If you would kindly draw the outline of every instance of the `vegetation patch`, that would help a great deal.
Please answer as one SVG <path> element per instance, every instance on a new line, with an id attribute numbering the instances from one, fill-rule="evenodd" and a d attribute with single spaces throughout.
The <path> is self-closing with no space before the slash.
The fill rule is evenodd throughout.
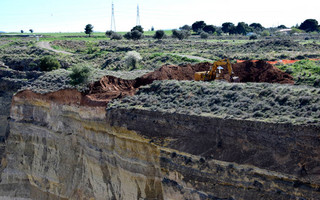
<path id="1" fill-rule="evenodd" d="M 278 65 L 277 67 L 282 70 L 289 74 L 291 74 L 294 78 L 295 84 L 298 85 L 307 85 L 316 87 L 320 88 L 320 61 L 304 60 L 302 60 L 295 63 L 286 65 Z"/>
<path id="2" fill-rule="evenodd" d="M 55 57 L 51 56 L 45 56 L 40 59 L 39 67 L 41 71 L 50 71 L 55 70 L 60 68 L 61 66 L 59 62 Z"/>
<path id="3" fill-rule="evenodd" d="M 179 81 L 155 81 L 150 85 L 141 87 L 135 96 L 126 97 L 121 100 L 115 100 L 109 104 L 109 109 L 117 108 L 138 109 L 143 109 L 160 112 L 166 112 L 214 117 L 264 121 L 274 123 L 315 124 L 320 122 L 320 89 L 304 86 L 296 86 L 261 83 L 253 83 L 233 84 L 222 82 L 209 82 Z"/>

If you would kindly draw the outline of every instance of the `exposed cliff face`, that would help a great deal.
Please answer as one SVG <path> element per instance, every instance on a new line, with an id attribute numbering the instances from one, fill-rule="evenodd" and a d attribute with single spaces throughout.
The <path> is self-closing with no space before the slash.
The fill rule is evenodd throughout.
<path id="1" fill-rule="evenodd" d="M 126 127 L 150 138 L 156 138 L 157 142 L 162 144 L 169 148 L 192 154 L 229 162 L 235 162 L 241 164 L 248 164 L 259 167 L 264 169 L 271 170 L 293 175 L 298 175 L 302 164 L 308 171 L 308 178 L 320 182 L 319 166 L 320 160 L 319 148 L 320 142 L 319 137 L 320 127 L 315 125 L 309 125 L 301 126 L 289 124 L 275 124 L 256 121 L 251 121 L 231 119 L 226 119 L 177 114 L 164 113 L 141 110 L 116 109 L 108 111 L 107 116 L 108 123 L 112 126 L 117 126 Z"/>
<path id="2" fill-rule="evenodd" d="M 18 91 L 21 87 L 31 82 L 42 74 L 41 72 L 26 72 L 18 71 L 10 69 L 6 66 L 0 64 L 0 138 L 4 138 L 8 132 L 8 124 L 7 119 L 10 115 L 10 110 L 12 97 L 14 93 Z"/>
<path id="3" fill-rule="evenodd" d="M 57 92 L 42 95 L 27 91 L 20 92 L 14 97 L 11 111 L 10 132 L 7 142 L 6 157 L 1 161 L 5 168 L 1 174 L 0 193 L 2 197 L 21 197 L 35 199 L 187 199 L 296 199 L 302 197 L 308 199 L 320 199 L 317 169 L 319 156 L 317 151 L 319 127 L 304 127 L 208 118 L 137 110 L 113 109 L 106 112 L 104 107 L 89 107 L 84 104 L 86 98 L 80 93 L 73 90 L 62 90 Z M 306 170 L 300 168 L 300 161 Z"/>
<path id="4" fill-rule="evenodd" d="M 75 94 L 69 97 L 70 91 L 60 91 L 59 96 L 63 96 L 71 101 L 67 104 L 62 98 L 60 102 L 50 100 L 55 94 L 48 97 L 40 98 L 27 92 L 21 93 L 14 97 L 14 101 L 11 112 L 12 121 L 11 128 L 6 150 L 7 154 L 6 167 L 2 174 L 1 195 L 8 196 L 29 197 L 35 199 L 132 199 L 147 198 L 162 199 L 162 193 L 159 164 L 159 150 L 153 145 L 148 144 L 143 137 L 124 129 L 109 126 L 105 122 L 105 111 L 103 107 L 80 107 L 81 96 Z M 23 184 L 24 190 L 13 191 Z"/>

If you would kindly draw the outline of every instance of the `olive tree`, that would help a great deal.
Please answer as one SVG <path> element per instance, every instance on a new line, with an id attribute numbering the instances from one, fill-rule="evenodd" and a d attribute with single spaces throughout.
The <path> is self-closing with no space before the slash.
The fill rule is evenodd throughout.
<path id="1" fill-rule="evenodd" d="M 153 38 L 156 39 L 160 40 L 165 36 L 165 32 L 162 30 L 157 30 L 154 35 Z"/>
<path id="2" fill-rule="evenodd" d="M 91 33 L 93 32 L 93 28 L 94 28 L 91 24 L 87 24 L 85 27 L 85 34 L 86 34 L 90 35 L 88 36 L 91 37 Z"/>

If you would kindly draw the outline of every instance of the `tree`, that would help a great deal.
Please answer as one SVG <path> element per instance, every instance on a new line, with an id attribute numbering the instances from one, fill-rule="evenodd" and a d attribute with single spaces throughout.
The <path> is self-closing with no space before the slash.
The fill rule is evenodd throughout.
<path id="1" fill-rule="evenodd" d="M 156 39 L 160 40 L 161 39 L 165 36 L 165 32 L 162 30 L 157 30 L 154 35 L 153 38 Z"/>
<path id="2" fill-rule="evenodd" d="M 128 32 L 123 36 L 123 37 L 129 40 L 131 39 L 134 40 L 138 40 L 142 38 L 143 36 L 143 35 L 140 31 L 136 30 L 132 30 L 134 31 Z"/>
<path id="3" fill-rule="evenodd" d="M 142 33 L 144 33 L 143 28 L 139 25 L 136 26 L 131 29 L 131 33 L 132 32 L 136 30 Z"/>
<path id="4" fill-rule="evenodd" d="M 132 35 L 131 36 L 131 32 L 127 32 L 128 33 L 124 34 L 123 38 L 124 36 L 125 39 L 130 40 Z"/>
<path id="5" fill-rule="evenodd" d="M 177 31 L 179 30 L 174 29 L 173 31 L 172 29 L 172 37 L 175 38 L 179 38 L 177 39 L 182 40 L 189 37 L 190 33 L 189 31 L 183 30 Z"/>
<path id="6" fill-rule="evenodd" d="M 94 28 L 91 24 L 87 24 L 85 27 L 85 34 L 86 34 L 90 35 L 88 36 L 91 37 L 91 33 L 93 32 L 93 28 Z"/>
<path id="7" fill-rule="evenodd" d="M 19 32 L 24 33 L 24 31 L 22 30 Z"/>
<path id="8" fill-rule="evenodd" d="M 259 23 L 253 23 L 249 25 L 255 32 L 260 32 L 264 30 L 265 28 Z"/>
<path id="9" fill-rule="evenodd" d="M 136 40 L 138 40 L 142 38 L 143 36 L 142 32 L 141 32 L 137 30 L 133 30 L 135 31 L 131 31 L 131 39 Z"/>
<path id="10" fill-rule="evenodd" d="M 211 34 L 215 32 L 216 30 L 216 28 L 212 25 L 207 25 L 203 28 L 203 32 L 204 31 Z"/>
<path id="11" fill-rule="evenodd" d="M 224 33 L 235 34 L 236 32 L 236 28 L 234 24 L 230 22 L 226 22 L 222 24 L 222 30 Z"/>
<path id="12" fill-rule="evenodd" d="M 154 27 L 152 25 L 151 30 L 152 31 L 154 31 Z"/>
<path id="13" fill-rule="evenodd" d="M 181 30 L 185 30 L 189 31 L 193 28 L 192 27 L 188 25 L 185 25 L 179 28 Z"/>
<path id="14" fill-rule="evenodd" d="M 286 29 L 288 28 L 284 25 L 280 25 L 276 28 L 281 29 Z"/>
<path id="15" fill-rule="evenodd" d="M 299 29 L 303 30 L 307 32 L 319 31 L 320 30 L 318 26 L 318 21 L 314 19 L 308 19 L 304 21 L 299 27 Z"/>
<path id="16" fill-rule="evenodd" d="M 236 32 L 239 34 L 245 35 L 253 30 L 252 29 L 252 28 L 248 26 L 249 25 L 244 22 L 239 22 L 236 28 Z"/>
<path id="17" fill-rule="evenodd" d="M 203 21 L 196 21 L 196 22 L 192 24 L 192 30 L 197 33 L 200 33 L 206 25 L 207 24 Z"/>
<path id="18" fill-rule="evenodd" d="M 29 29 L 30 33 L 33 33 L 34 32 L 33 29 Z"/>
<path id="19" fill-rule="evenodd" d="M 111 31 L 106 31 L 105 35 L 110 38 L 111 36 L 114 32 L 115 31 L 109 30 Z"/>

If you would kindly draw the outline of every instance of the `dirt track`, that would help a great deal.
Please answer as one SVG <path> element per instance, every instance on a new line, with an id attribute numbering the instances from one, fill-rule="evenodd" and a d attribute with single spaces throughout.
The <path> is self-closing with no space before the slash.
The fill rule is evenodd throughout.
<path id="1" fill-rule="evenodd" d="M 40 41 L 42 42 L 38 42 L 37 45 L 38 47 L 52 51 L 57 52 L 55 53 L 60 53 L 69 55 L 73 55 L 72 53 L 64 51 L 57 50 L 52 48 L 49 42 L 45 41 Z"/>
<path id="2" fill-rule="evenodd" d="M 214 61 L 212 60 L 201 57 L 188 55 L 176 54 L 172 54 L 170 55 L 175 55 L 183 57 L 186 57 L 190 59 L 196 59 L 201 61 L 212 62 Z"/>

